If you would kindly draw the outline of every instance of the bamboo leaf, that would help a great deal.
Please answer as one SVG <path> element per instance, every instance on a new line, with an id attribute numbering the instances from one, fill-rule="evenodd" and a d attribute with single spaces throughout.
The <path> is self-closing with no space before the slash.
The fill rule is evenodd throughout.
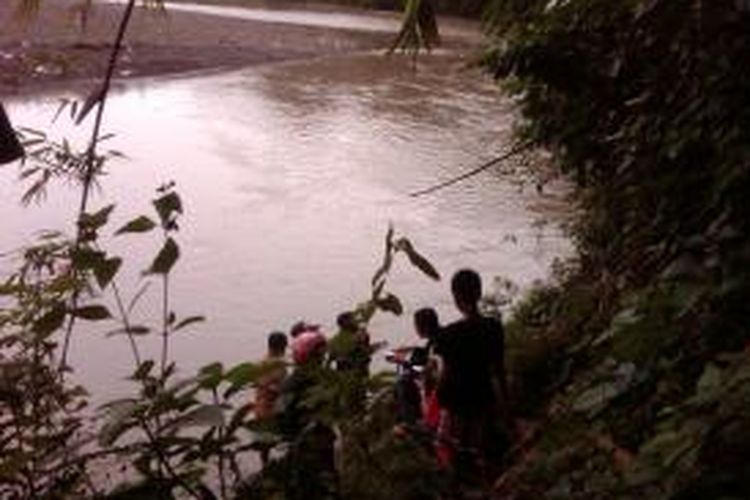
<path id="1" fill-rule="evenodd" d="M 88 96 L 81 107 L 80 111 L 75 121 L 76 125 L 79 125 L 93 109 L 96 104 L 100 102 L 104 94 L 104 89 L 102 85 L 98 85 Z"/>

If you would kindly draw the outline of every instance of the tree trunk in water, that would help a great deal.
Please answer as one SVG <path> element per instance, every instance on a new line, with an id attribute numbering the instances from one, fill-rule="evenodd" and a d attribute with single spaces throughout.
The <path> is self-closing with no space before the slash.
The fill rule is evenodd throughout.
<path id="1" fill-rule="evenodd" d="M 434 4 L 434 0 L 420 0 L 417 12 L 417 21 L 419 25 L 425 45 L 428 49 L 434 46 L 440 45 L 440 38 L 436 16 L 436 9 Z"/>

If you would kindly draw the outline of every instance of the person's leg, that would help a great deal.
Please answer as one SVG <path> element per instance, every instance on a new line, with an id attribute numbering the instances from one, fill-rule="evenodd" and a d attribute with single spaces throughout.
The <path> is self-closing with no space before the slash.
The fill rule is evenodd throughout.
<path id="1" fill-rule="evenodd" d="M 412 375 L 407 374 L 399 377 L 396 382 L 395 389 L 395 394 L 397 409 L 397 416 L 399 423 L 410 425 L 415 425 L 422 419 L 421 398 L 420 391 L 418 386 Z"/>
<path id="2" fill-rule="evenodd" d="M 488 489 L 488 481 L 484 450 L 486 449 L 487 427 L 487 415 L 478 415 L 476 416 L 463 416 L 454 418 L 455 435 L 458 442 L 455 461 L 455 472 L 462 498 L 484 498 Z"/>

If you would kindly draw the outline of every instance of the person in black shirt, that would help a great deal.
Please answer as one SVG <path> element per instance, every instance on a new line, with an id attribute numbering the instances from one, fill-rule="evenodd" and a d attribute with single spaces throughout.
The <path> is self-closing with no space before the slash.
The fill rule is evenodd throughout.
<path id="1" fill-rule="evenodd" d="M 443 364 L 438 390 L 438 401 L 447 414 L 443 424 L 443 436 L 447 435 L 454 447 L 454 464 L 458 475 L 464 474 L 485 482 L 487 462 L 502 453 L 495 449 L 499 441 L 493 430 L 497 428 L 498 421 L 506 425 L 506 436 L 511 427 L 504 362 L 504 334 L 502 324 L 496 319 L 484 317 L 480 314 L 478 304 L 481 297 L 481 279 L 475 271 L 465 269 L 457 272 L 452 279 L 451 287 L 455 303 L 464 318 L 445 327 L 439 335 L 435 344 L 435 353 L 441 357 Z"/>

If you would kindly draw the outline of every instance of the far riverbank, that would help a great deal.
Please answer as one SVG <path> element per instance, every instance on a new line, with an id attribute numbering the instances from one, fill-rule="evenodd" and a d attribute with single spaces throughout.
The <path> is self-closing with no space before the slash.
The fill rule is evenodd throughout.
<path id="1" fill-rule="evenodd" d="M 384 49 L 392 39 L 400 17 L 395 13 L 376 13 L 394 29 L 368 30 L 255 20 L 172 9 L 167 11 L 149 10 L 139 7 L 135 13 L 126 37 L 126 46 L 118 65 L 117 78 L 155 76 L 200 71 L 229 69 L 287 60 L 300 60 L 339 54 Z M 122 9 L 122 5 L 97 5 L 88 15 L 85 30 L 81 25 L 81 13 L 74 8 L 80 3 L 73 0 L 60 0 L 43 2 L 39 12 L 30 16 L 20 16 L 16 10 L 17 2 L 0 2 L 0 97 L 26 94 L 67 83 L 91 80 L 104 73 L 117 25 Z M 286 3 L 286 11 L 290 6 L 313 15 L 332 11 L 330 6 Z M 445 46 L 453 48 L 470 44 L 469 39 L 454 40 L 448 35 Z M 364 11 L 342 7 L 345 15 L 355 15 Z M 457 20 L 461 29 L 470 29 L 471 24 Z M 264 4 L 244 2 L 257 8 Z"/>

